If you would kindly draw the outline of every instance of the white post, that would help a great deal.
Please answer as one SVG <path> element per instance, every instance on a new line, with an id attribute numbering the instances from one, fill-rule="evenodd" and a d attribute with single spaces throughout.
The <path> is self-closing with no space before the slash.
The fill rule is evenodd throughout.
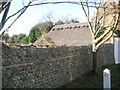
<path id="1" fill-rule="evenodd" d="M 115 62 L 116 64 L 120 63 L 120 38 L 119 37 L 115 37 L 114 41 L 115 39 L 114 44 L 114 50 Z"/>
<path id="2" fill-rule="evenodd" d="M 106 68 L 103 72 L 103 86 L 104 90 L 108 89 L 109 90 L 110 90 L 111 86 L 111 79 L 110 74 L 110 70 Z"/>

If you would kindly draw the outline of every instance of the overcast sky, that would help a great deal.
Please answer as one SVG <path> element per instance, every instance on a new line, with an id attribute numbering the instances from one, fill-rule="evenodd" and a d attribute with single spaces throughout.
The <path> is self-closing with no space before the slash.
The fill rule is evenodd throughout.
<path id="1" fill-rule="evenodd" d="M 31 7 L 29 7 L 25 13 L 17 20 L 9 30 L 8 32 L 10 36 L 14 34 L 25 33 L 28 35 L 30 30 L 32 27 L 40 22 L 41 22 L 45 21 L 47 16 L 50 15 L 52 21 L 54 21 L 54 22 L 59 20 L 59 19 L 63 20 L 65 18 L 69 18 L 69 19 L 71 18 L 79 20 L 81 23 L 84 22 L 86 22 L 86 19 L 82 9 L 81 6 L 77 5 L 69 4 L 59 4 L 53 5 L 47 4 L 49 5 L 43 5 Z M 13 14 L 21 8 L 23 7 L 22 0 L 13 0 L 11 4 L 10 9 L 8 15 L 8 16 Z M 10 24 L 15 17 L 14 17 L 10 19 L 3 29 L 4 30 L 9 24 L 10 26 Z M 92 18 L 94 12 L 91 8 L 91 16 Z M 30 0 L 24 0 L 24 4 L 25 4 Z M 80 1 L 78 0 L 68 0 L 71 1 Z M 58 1 L 66 1 L 64 0 L 57 0 Z M 53 1 L 57 1 L 55 0 L 53 0 Z M 39 1 L 41 0 L 37 0 Z"/>

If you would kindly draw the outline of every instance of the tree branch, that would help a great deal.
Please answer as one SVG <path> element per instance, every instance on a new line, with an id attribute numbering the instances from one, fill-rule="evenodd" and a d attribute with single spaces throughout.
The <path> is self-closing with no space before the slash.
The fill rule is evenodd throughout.
<path id="1" fill-rule="evenodd" d="M 86 17 L 90 30 L 92 37 L 93 40 L 94 38 L 94 32 L 91 24 L 89 20 L 89 18 L 84 7 L 82 2 L 81 1 L 82 8 Z"/>
<path id="2" fill-rule="evenodd" d="M 30 2 L 29 3 L 27 6 L 25 6 L 12 15 L 10 16 L 5 20 L 4 19 L 4 23 L 5 23 L 12 17 L 18 14 L 19 13 L 20 13 L 18 17 L 13 21 L 11 25 L 7 26 L 9 27 L 2 32 L 4 32 L 12 26 L 15 22 L 26 10 L 29 6 L 35 6 L 39 5 L 52 4 L 60 4 L 65 3 L 72 4 L 81 5 L 81 2 L 77 2 L 71 1 L 70 3 L 70 1 L 56 2 L 42 2 L 35 4 L 31 4 L 34 0 Z M 84 6 L 93 7 L 94 8 L 96 6 L 90 6 L 86 5 L 86 2 L 84 2 L 82 2 L 83 7 Z M 88 3 L 93 4 L 94 3 L 98 4 L 100 3 L 92 2 L 87 2 Z M 26 9 L 26 7 L 27 7 L 27 8 Z"/>
<path id="3" fill-rule="evenodd" d="M 9 26 L 4 30 L 3 31 L 1 35 L 0 34 L 0 38 L 5 32 L 6 31 L 13 25 L 16 21 L 27 9 L 32 2 L 29 2 L 27 6 L 24 7 L 24 10 L 23 8 L 20 14 Z"/>
<path id="4" fill-rule="evenodd" d="M 44 2 L 40 3 L 42 2 L 35 4 L 31 4 L 30 6 L 42 5 L 49 4 L 60 4 L 64 3 L 73 4 L 81 5 L 81 3 L 81 2 L 69 1 L 65 1 L 61 2 Z M 84 3 L 84 6 L 86 6 L 88 5 L 85 5 L 86 3 L 93 4 L 94 3 L 98 4 L 100 3 L 92 2 L 82 2 L 83 5 Z M 89 6 L 90 7 L 96 7 L 94 6 Z"/>
<path id="5" fill-rule="evenodd" d="M 3 15 L 2 19 L 0 24 L 1 24 L 0 28 L 0 32 L 1 30 L 4 26 L 5 24 L 5 20 L 7 16 L 11 2 L 7 2 L 9 3 L 7 4 L 4 12 Z M 2 3 L 2 7 L 4 7 L 4 5 L 7 3 Z M 2 9 L 1 11 L 3 11 L 3 8 Z"/>
<path id="6" fill-rule="evenodd" d="M 7 5 L 6 10 L 5 10 L 1 23 L 2 21 L 2 26 L 4 26 L 5 22 L 5 20 L 7 16 L 11 2 L 10 1 Z"/>
<path id="7" fill-rule="evenodd" d="M 100 46 L 101 45 L 108 41 L 113 35 L 114 33 L 115 32 L 111 31 L 109 36 L 101 41 L 100 43 L 96 45 L 95 50 L 96 51 Z"/>
<path id="8" fill-rule="evenodd" d="M 6 2 L 2 2 L 2 7 L 1 5 L 2 9 L 0 12 L 0 13 L 7 7 L 8 3 Z"/>
<path id="9" fill-rule="evenodd" d="M 109 26 L 108 30 L 106 27 L 106 30 L 101 36 L 96 39 L 96 42 L 98 42 L 103 38 L 111 31 L 115 31 L 117 26 L 119 22 L 119 15 L 114 16 L 117 18 L 114 23 L 115 24 L 111 24 L 113 25 Z"/>
<path id="10" fill-rule="evenodd" d="M 97 20 L 99 14 L 99 10 L 100 9 L 96 8 L 97 11 L 96 12 L 95 19 L 93 24 L 93 28 L 94 32 L 96 32 Z"/>

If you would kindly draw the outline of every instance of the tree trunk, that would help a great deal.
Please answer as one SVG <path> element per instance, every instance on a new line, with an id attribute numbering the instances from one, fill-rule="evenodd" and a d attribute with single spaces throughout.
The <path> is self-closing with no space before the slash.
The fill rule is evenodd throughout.
<path id="1" fill-rule="evenodd" d="M 97 51 L 95 52 L 93 52 L 93 74 L 97 74 Z"/>

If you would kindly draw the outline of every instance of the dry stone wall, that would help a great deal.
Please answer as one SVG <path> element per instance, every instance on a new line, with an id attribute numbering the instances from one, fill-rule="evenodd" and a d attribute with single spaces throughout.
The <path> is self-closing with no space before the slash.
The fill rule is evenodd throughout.
<path id="1" fill-rule="evenodd" d="M 11 48 L 4 45 L 3 44 L 2 51 L 2 84 L 3 88 L 56 88 L 68 83 L 86 73 L 90 72 L 92 69 L 93 63 L 93 59 L 91 50 L 91 46 L 82 46 L 78 47 L 74 46 L 70 47 L 66 47 L 48 48 L 19 48 L 21 49 L 15 48 Z M 99 61 L 98 65 L 99 67 L 103 65 L 108 64 L 114 63 L 113 50 L 113 45 L 103 45 L 98 52 L 98 57 Z"/>

